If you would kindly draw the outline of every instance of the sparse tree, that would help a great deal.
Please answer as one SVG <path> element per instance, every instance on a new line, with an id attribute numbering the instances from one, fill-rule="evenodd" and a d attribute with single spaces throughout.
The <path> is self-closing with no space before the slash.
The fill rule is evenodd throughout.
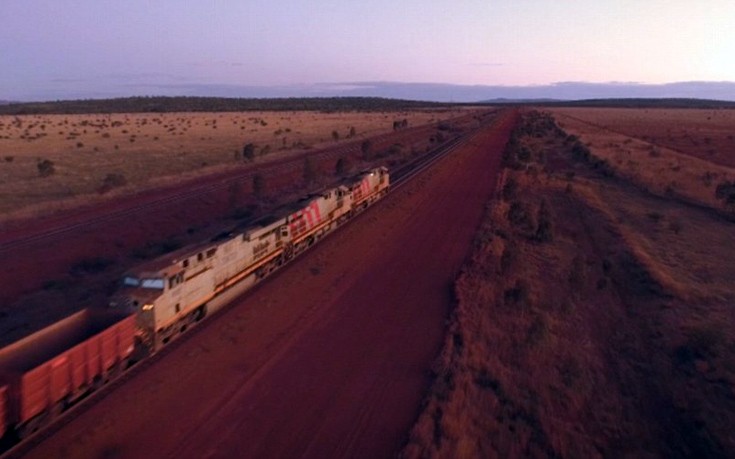
<path id="1" fill-rule="evenodd" d="M 337 130 L 333 130 L 332 133 L 332 137 L 334 141 L 338 141 L 340 137 L 339 132 Z"/>
<path id="2" fill-rule="evenodd" d="M 243 148 L 243 153 L 242 151 L 243 159 L 246 161 L 250 162 L 254 160 L 255 156 L 255 145 L 252 143 L 247 143 Z"/>
<path id="3" fill-rule="evenodd" d="M 48 177 L 54 174 L 55 170 L 54 164 L 51 160 L 45 159 L 38 162 L 37 166 L 40 177 Z"/>
<path id="4" fill-rule="evenodd" d="M 372 154 L 372 142 L 369 140 L 364 140 L 361 145 L 361 150 L 362 156 L 364 160 L 369 160 Z"/>
<path id="5" fill-rule="evenodd" d="M 351 138 L 355 136 L 356 134 L 356 130 L 354 126 L 351 126 L 349 132 L 349 137 Z"/>

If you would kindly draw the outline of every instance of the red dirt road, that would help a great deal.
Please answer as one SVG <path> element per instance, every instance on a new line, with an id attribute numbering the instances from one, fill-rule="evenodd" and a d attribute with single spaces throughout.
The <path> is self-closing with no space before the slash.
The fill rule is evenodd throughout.
<path id="1" fill-rule="evenodd" d="M 89 407 L 28 454 L 28 458 L 71 457 L 390 457 L 400 449 L 416 417 L 428 382 L 428 371 L 443 341 L 445 321 L 451 306 L 451 285 L 467 253 L 485 205 L 495 188 L 501 153 L 516 116 L 506 112 L 491 126 L 420 177 L 392 193 L 346 228 L 339 230 L 299 260 L 199 328 L 98 403 Z"/>

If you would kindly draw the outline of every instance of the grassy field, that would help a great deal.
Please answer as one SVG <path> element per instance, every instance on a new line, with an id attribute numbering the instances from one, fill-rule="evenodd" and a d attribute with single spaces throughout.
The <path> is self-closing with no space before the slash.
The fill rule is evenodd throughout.
<path id="1" fill-rule="evenodd" d="M 557 108 L 552 111 L 562 123 L 565 117 L 572 118 L 647 142 L 655 146 L 666 148 L 711 162 L 735 168 L 735 109 L 661 109 Z"/>
<path id="2" fill-rule="evenodd" d="M 86 200 L 96 199 L 113 188 L 118 192 L 128 192 L 170 180 L 178 180 L 181 176 L 211 172 L 241 163 L 244 144 L 253 143 L 257 162 L 392 131 L 394 122 L 406 120 L 409 127 L 444 120 L 467 112 L 461 109 L 430 109 L 428 110 L 379 112 L 282 112 L 89 114 L 85 115 L 42 115 L 0 116 L 0 216 L 7 218 L 31 215 L 49 208 L 77 204 Z"/>
<path id="3" fill-rule="evenodd" d="M 729 428 L 735 423 L 735 285 L 732 260 L 735 255 L 735 226 L 722 215 L 720 203 L 691 205 L 689 198 L 655 192 L 657 177 L 645 175 L 629 178 L 625 169 L 601 160 L 608 148 L 593 139 L 587 156 L 579 154 L 579 145 L 548 116 L 528 113 L 507 150 L 501 197 L 489 206 L 487 217 L 476 238 L 473 253 L 455 285 L 457 304 L 442 353 L 436 364 L 434 386 L 404 452 L 404 457 L 732 457 L 735 447 Z M 639 167 L 644 170 L 655 157 L 642 155 Z"/>
<path id="4" fill-rule="evenodd" d="M 590 150 L 594 157 L 604 161 L 602 166 L 610 168 L 639 186 L 660 196 L 675 196 L 694 204 L 712 208 L 732 214 L 735 208 L 717 193 L 718 186 L 735 182 L 735 114 L 735 110 L 607 109 L 552 109 L 553 113 L 562 128 L 570 134 L 578 137 L 582 144 Z"/>

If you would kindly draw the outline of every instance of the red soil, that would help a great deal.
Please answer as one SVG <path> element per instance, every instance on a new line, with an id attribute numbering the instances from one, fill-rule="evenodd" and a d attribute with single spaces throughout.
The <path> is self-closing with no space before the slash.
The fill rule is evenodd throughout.
<path id="1" fill-rule="evenodd" d="M 282 195 L 297 192 L 303 185 L 304 156 L 309 155 L 315 159 L 315 167 L 325 175 L 333 174 L 337 158 L 345 156 L 352 157 L 352 163 L 359 163 L 360 141 L 324 150 L 308 152 L 302 156 L 277 160 L 259 165 L 250 165 L 220 174 L 200 177 L 165 189 L 153 190 L 33 221 L 13 222 L 0 224 L 0 300 L 0 314 L 9 316 L 0 323 L 0 346 L 86 306 L 98 307 L 105 304 L 123 270 L 140 262 L 133 254 L 149 245 L 158 246 L 174 241 L 184 244 L 199 241 L 216 233 L 215 228 L 239 209 L 257 204 L 251 192 L 252 178 L 246 177 L 236 184 L 196 194 L 183 204 L 162 204 L 141 208 L 142 204 L 179 194 L 195 187 L 207 187 L 260 170 L 265 178 L 268 193 Z M 407 149 L 427 146 L 429 137 L 436 133 L 436 125 L 426 125 L 372 138 L 374 152 L 382 152 L 398 142 Z M 106 265 L 98 272 L 88 272 L 77 267 L 99 261 Z M 43 234 L 74 225 L 81 225 L 79 229 L 49 236 Z M 472 115 L 465 115 L 454 122 L 465 127 L 473 122 Z M 21 245 L 12 245 L 16 240 L 37 235 L 43 236 Z M 121 216 L 108 218 L 116 212 L 129 212 Z M 104 219 L 90 226 L 89 220 Z"/>
<path id="2" fill-rule="evenodd" d="M 428 383 L 428 370 L 443 340 L 445 322 L 452 303 L 451 286 L 483 214 L 484 205 L 495 190 L 501 152 L 516 117 L 507 113 L 461 148 L 405 187 L 399 188 L 347 227 L 338 231 L 299 260 L 165 351 L 162 358 L 147 362 L 131 379 L 98 403 L 90 406 L 27 455 L 31 457 L 335 457 L 388 457 L 399 451 L 417 414 Z"/>

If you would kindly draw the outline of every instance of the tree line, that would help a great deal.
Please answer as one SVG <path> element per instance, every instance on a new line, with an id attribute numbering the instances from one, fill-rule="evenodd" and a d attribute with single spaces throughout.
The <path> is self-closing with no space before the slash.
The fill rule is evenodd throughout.
<path id="1" fill-rule="evenodd" d="M 101 113 L 154 113 L 177 112 L 227 112 L 250 111 L 324 111 L 331 112 L 361 110 L 366 111 L 405 110 L 432 107 L 439 107 L 447 105 L 442 103 L 380 98 L 376 97 L 328 97 L 306 98 L 229 98 L 207 97 L 130 97 L 126 98 L 70 100 L 60 101 L 0 104 L 0 114 L 18 115 L 27 114 L 78 114 Z"/>

